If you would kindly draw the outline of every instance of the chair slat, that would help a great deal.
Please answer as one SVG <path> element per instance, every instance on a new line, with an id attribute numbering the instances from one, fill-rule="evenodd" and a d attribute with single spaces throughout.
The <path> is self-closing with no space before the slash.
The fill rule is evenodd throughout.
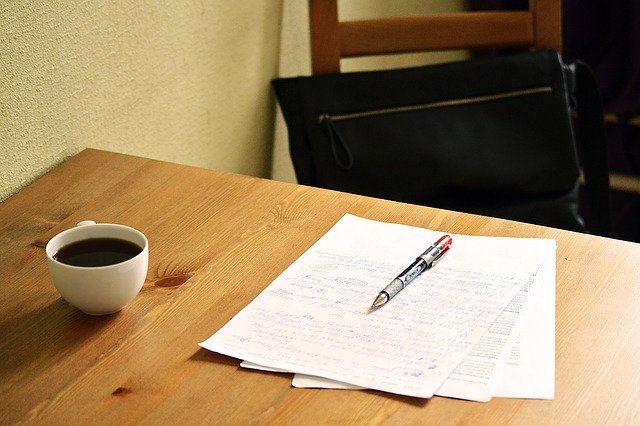
<path id="1" fill-rule="evenodd" d="M 311 35 L 312 71 L 314 75 L 340 73 L 340 58 L 363 56 L 440 50 L 479 49 L 494 47 L 502 48 L 507 47 L 562 51 L 562 25 L 561 0 L 531 0 L 529 11 L 464 12 L 448 14 L 352 21 L 338 21 L 337 0 L 309 0 Z"/>
<path id="2" fill-rule="evenodd" d="M 347 21 L 338 23 L 341 44 L 340 57 L 350 57 L 392 53 L 469 48 L 504 47 L 526 47 L 534 44 L 533 16 L 531 12 L 524 11 L 520 12 L 472 12 L 441 15 L 433 15 L 360 21 Z"/>

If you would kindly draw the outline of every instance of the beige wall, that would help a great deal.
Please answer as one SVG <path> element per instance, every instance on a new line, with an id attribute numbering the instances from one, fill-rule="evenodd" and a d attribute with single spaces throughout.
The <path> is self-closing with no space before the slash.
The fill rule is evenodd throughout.
<path id="1" fill-rule="evenodd" d="M 92 147 L 205 167 L 263 176 L 269 175 L 274 106 L 268 83 L 276 74 L 281 6 L 281 0 L 214 1 L 210 0 L 162 0 L 76 1 L 56 2 L 15 0 L 0 2 L 0 201 L 84 147 Z"/>

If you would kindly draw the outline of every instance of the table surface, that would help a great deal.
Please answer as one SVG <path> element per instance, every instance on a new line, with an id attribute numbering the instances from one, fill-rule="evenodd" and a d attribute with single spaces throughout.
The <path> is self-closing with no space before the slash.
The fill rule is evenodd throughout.
<path id="1" fill-rule="evenodd" d="M 501 424 L 508 423 L 639 424 L 640 412 L 640 245 L 631 243 L 502 220 L 399 203 L 95 150 L 85 150 L 0 204 L 0 266 L 0 423 L 77 423 L 288 423 Z M 241 370 L 237 360 L 201 349 L 197 344 L 220 328 L 346 213 L 455 233 L 478 235 L 552 238 L 557 240 L 556 397 L 552 401 L 495 398 L 486 404 L 438 397 L 427 400 L 371 391 L 301 389 L 291 388 L 291 375 Z M 150 241 L 150 268 L 141 293 L 119 313 L 101 317 L 87 316 L 61 300 L 48 274 L 43 247 L 53 235 L 84 220 L 127 224 L 143 231 Z"/>

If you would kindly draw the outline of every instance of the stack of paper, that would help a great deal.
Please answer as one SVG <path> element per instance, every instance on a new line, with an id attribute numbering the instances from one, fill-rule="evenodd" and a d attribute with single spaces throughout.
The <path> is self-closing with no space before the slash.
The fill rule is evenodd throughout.
<path id="1" fill-rule="evenodd" d="M 347 214 L 227 324 L 200 345 L 207 349 L 244 360 L 243 366 L 294 373 L 294 387 L 368 388 L 423 398 L 439 395 L 487 402 L 492 396 L 552 399 L 554 391 L 555 294 L 555 240 L 482 237 L 454 235 L 452 248 L 435 267 L 424 272 L 387 304 L 371 310 L 372 300 L 385 286 L 442 234 L 426 229 L 369 220 Z"/>

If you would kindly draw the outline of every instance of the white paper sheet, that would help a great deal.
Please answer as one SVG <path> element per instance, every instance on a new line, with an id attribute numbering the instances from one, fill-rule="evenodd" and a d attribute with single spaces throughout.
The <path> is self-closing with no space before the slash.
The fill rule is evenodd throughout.
<path id="1" fill-rule="evenodd" d="M 517 339 L 522 329 L 523 316 L 521 314 L 525 305 L 530 302 L 529 297 L 531 293 L 539 293 L 540 289 L 544 284 L 541 278 L 541 269 L 548 269 L 547 260 L 513 299 L 466 358 L 460 363 L 438 391 L 436 395 L 454 397 L 479 401 L 489 401 L 496 393 L 496 387 L 502 386 L 501 377 L 508 381 L 514 377 L 503 375 L 504 366 L 512 353 L 517 353 Z M 529 383 L 518 382 L 508 384 L 509 389 L 520 389 L 518 396 L 534 394 Z M 541 343 L 548 343 L 551 336 L 531 336 L 536 330 L 527 329 L 524 335 L 527 339 L 531 338 Z M 549 260 L 555 265 L 555 256 L 549 256 Z M 536 349 L 537 354 L 541 354 L 543 347 Z M 528 392 L 522 390 L 528 388 Z"/>
<path id="2" fill-rule="evenodd" d="M 547 260 L 540 269 L 537 282 L 530 290 L 527 300 L 520 313 L 521 321 L 520 333 L 516 335 L 514 345 L 503 368 L 493 395 L 498 397 L 547 399 L 553 399 L 555 395 L 555 287 L 556 264 L 554 255 L 553 261 Z"/>
<path id="3" fill-rule="evenodd" d="M 420 228 L 377 222 L 347 215 L 226 325 L 200 345 L 205 348 L 272 368 L 312 375 L 390 392 L 422 397 L 431 397 L 531 277 L 550 253 L 555 251 L 555 242 L 548 240 L 526 240 L 502 238 L 455 236 L 452 248 L 436 267 L 424 273 L 388 304 L 377 310 L 370 310 L 371 301 L 384 286 L 441 234 Z"/>
<path id="4" fill-rule="evenodd" d="M 555 384 L 555 256 L 550 256 L 541 266 L 534 279 L 520 291 L 474 348 L 448 378 L 435 395 L 447 396 L 478 401 L 488 401 L 492 396 L 511 398 L 554 399 Z M 299 374 L 295 374 L 292 382 L 293 386 L 303 388 L 364 389 L 361 387 L 320 377 Z M 243 364 L 246 368 L 258 368 L 250 364 Z"/>

